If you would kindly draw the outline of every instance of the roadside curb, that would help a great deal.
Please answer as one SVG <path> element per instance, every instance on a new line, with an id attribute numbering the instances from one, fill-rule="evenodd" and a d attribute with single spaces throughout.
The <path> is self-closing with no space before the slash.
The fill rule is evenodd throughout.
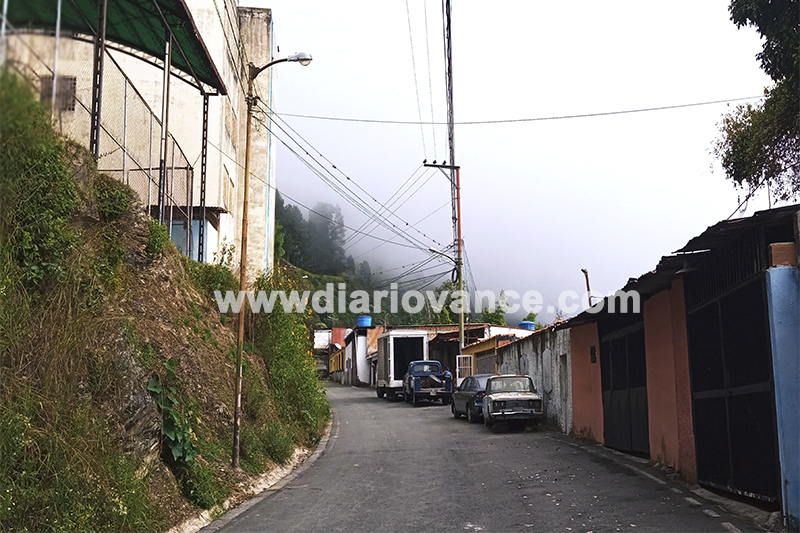
<path id="1" fill-rule="evenodd" d="M 331 418 L 326 427 L 321 438 L 313 452 L 308 458 L 304 460 L 282 477 L 253 497 L 239 505 L 228 510 L 216 519 L 212 519 L 207 510 L 201 516 L 192 518 L 180 525 L 171 528 L 169 532 L 194 533 L 212 533 L 217 531 L 237 517 L 262 501 L 276 491 L 280 490 L 311 466 L 327 448 L 333 426 L 334 414 L 331 410 Z"/>

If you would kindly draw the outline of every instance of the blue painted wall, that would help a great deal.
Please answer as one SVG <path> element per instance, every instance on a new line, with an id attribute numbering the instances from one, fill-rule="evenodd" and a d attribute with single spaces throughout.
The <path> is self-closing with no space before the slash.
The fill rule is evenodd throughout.
<path id="1" fill-rule="evenodd" d="M 782 482 L 783 510 L 785 519 L 790 531 L 800 531 L 800 273 L 796 267 L 776 267 L 767 271 L 767 289 L 772 347 L 779 449 Z"/>

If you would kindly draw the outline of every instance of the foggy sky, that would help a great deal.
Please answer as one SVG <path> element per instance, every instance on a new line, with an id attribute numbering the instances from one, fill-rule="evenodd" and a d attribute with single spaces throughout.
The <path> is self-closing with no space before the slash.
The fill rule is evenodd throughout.
<path id="1" fill-rule="evenodd" d="M 728 0 L 680 1 L 665 3 L 633 1 L 600 2 L 478 1 L 453 0 L 453 41 L 456 163 L 461 166 L 463 231 L 468 255 L 478 289 L 537 290 L 545 295 L 545 305 L 555 305 L 562 290 L 586 291 L 581 267 L 590 270 L 592 288 L 607 294 L 655 267 L 659 259 L 734 211 L 744 193 L 733 188 L 711 153 L 722 115 L 737 104 L 718 104 L 639 113 L 494 124 L 461 125 L 457 122 L 547 118 L 622 111 L 757 96 L 771 84 L 755 57 L 762 45 L 753 28 L 736 29 L 727 12 Z M 419 122 L 446 122 L 441 1 L 408 0 L 342 2 L 266 0 L 247 4 L 273 9 L 276 58 L 304 50 L 315 57 L 311 65 L 282 64 L 273 68 L 276 113 L 355 119 Z M 384 124 L 284 117 L 276 121 L 275 136 L 293 146 L 290 137 L 307 139 L 309 154 L 374 207 L 386 201 L 423 162 L 448 159 L 445 126 Z M 347 225 L 357 229 L 366 219 L 278 142 L 276 181 L 287 202 L 296 200 L 310 207 L 319 200 L 340 205 Z M 422 260 L 428 253 L 387 243 L 360 257 L 381 242 L 365 237 L 347 251 L 359 262 L 368 258 L 374 272 Z M 439 172 L 397 212 L 396 224 L 414 223 L 449 201 L 448 180 Z M 431 247 L 441 248 L 453 242 L 450 207 L 444 207 L 416 227 L 432 238 L 408 231 Z M 765 194 L 748 201 L 745 216 L 768 206 Z M 397 239 L 389 231 L 378 229 L 375 236 Z M 414 70 L 407 4 L 412 26 Z M 423 6 L 427 6 L 427 44 Z"/>

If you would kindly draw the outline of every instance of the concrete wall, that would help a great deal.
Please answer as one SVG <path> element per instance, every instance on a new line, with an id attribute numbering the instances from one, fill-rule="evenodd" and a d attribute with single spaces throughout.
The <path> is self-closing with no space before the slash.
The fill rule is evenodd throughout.
<path id="1" fill-rule="evenodd" d="M 536 389 L 543 395 L 545 416 L 549 424 L 568 434 L 572 427 L 572 389 L 570 347 L 570 333 L 569 329 L 557 330 L 548 328 L 499 348 L 496 357 L 499 373 L 512 373 L 527 374 L 533 379 Z M 481 358 L 477 359 L 479 365 Z"/>
<path id="2" fill-rule="evenodd" d="M 676 469 L 687 481 L 694 483 L 697 479 L 694 436 L 691 405 L 691 395 L 683 286 L 682 279 L 673 281 L 672 287 L 653 296 L 644 303 L 644 318 L 650 453 L 653 460 Z"/>
<path id="3" fill-rule="evenodd" d="M 370 365 L 367 359 L 368 342 L 367 329 L 357 329 L 354 337 L 355 341 L 355 356 L 357 368 L 357 382 L 354 384 L 361 385 L 370 385 Z"/>
<path id="4" fill-rule="evenodd" d="M 572 384 L 572 433 L 579 436 L 599 442 L 604 444 L 604 425 L 601 382 L 599 346 L 599 337 L 596 323 L 590 323 L 570 328 L 570 349 Z M 596 362 L 591 362 L 591 346 L 596 350 Z"/>
<path id="5" fill-rule="evenodd" d="M 496 353 L 483 353 L 474 355 L 474 374 L 493 373 L 498 370 L 498 358 Z"/>
<path id="6" fill-rule="evenodd" d="M 785 523 L 791 532 L 800 530 L 800 414 L 800 342 L 800 276 L 796 267 L 775 267 L 767 271 L 766 278 L 772 348 L 779 452 L 781 472 L 782 507 Z"/>
<path id="7" fill-rule="evenodd" d="M 342 383 L 348 385 L 353 384 L 353 370 L 355 362 L 354 353 L 354 342 L 349 342 L 351 343 L 346 344 L 345 351 L 345 370 L 343 376 Z"/>

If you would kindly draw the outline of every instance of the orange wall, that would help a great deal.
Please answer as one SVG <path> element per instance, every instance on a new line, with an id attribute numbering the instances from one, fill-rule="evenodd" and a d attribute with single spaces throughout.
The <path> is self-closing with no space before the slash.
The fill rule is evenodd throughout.
<path id="1" fill-rule="evenodd" d="M 644 320 L 646 351 L 647 385 L 650 450 L 651 458 L 659 463 L 670 466 L 678 471 L 689 481 L 696 482 L 696 472 L 689 377 L 688 352 L 686 334 L 685 312 L 682 280 L 676 280 L 670 289 L 665 290 L 648 299 L 644 305 Z"/>
<path id="2" fill-rule="evenodd" d="M 572 376 L 573 434 L 604 443 L 603 423 L 603 410 L 600 367 L 599 339 L 596 322 L 570 328 L 571 370 Z M 591 363 L 590 354 L 590 346 L 595 346 L 597 353 L 596 363 Z"/>
<path id="3" fill-rule="evenodd" d="M 675 369 L 679 452 L 677 469 L 685 479 L 692 483 L 697 483 L 697 474 L 691 394 L 686 318 L 683 279 L 675 279 L 672 285 L 671 291 L 673 295 L 672 304 L 673 344 L 675 359 Z"/>

